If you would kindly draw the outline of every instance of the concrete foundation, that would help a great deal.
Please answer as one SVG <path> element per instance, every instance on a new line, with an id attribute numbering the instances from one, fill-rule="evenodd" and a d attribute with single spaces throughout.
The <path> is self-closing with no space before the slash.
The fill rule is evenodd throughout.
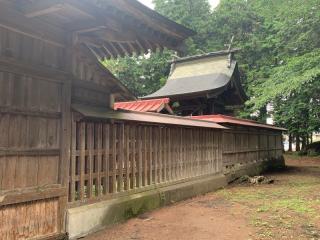
<path id="1" fill-rule="evenodd" d="M 108 225 L 118 223 L 130 218 L 151 210 L 179 201 L 193 197 L 202 194 L 214 191 L 227 185 L 226 179 L 224 175 L 220 174 L 196 180 L 160 188 L 141 193 L 101 202 L 69 209 L 67 212 L 67 231 L 69 234 L 70 239 L 75 239 L 96 231 Z"/>
<path id="2" fill-rule="evenodd" d="M 130 195 L 131 196 L 120 197 L 116 199 L 108 200 L 88 205 L 68 209 L 67 214 L 66 229 L 69 234 L 70 239 L 75 239 L 96 231 L 106 226 L 121 222 L 125 220 L 151 210 L 199 195 L 214 191 L 225 186 L 230 182 L 244 175 L 257 175 L 266 170 L 284 167 L 284 160 L 283 159 L 274 159 L 267 161 L 263 161 L 237 167 L 224 174 L 209 176 L 199 179 L 164 187 L 158 188 L 144 192 Z"/>

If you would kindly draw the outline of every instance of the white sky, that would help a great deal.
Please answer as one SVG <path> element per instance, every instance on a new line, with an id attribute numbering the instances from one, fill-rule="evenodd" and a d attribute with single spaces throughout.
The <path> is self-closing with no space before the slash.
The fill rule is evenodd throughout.
<path id="1" fill-rule="evenodd" d="M 152 3 L 152 0 L 138 0 L 147 6 L 151 8 L 152 8 L 154 7 Z M 209 0 L 209 1 L 213 8 L 214 8 L 219 4 L 220 0 Z"/>

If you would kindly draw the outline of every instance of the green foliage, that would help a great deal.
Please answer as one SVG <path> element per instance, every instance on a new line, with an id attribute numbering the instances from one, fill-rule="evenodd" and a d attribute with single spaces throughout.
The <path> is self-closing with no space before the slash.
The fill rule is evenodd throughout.
<path id="1" fill-rule="evenodd" d="M 240 65 L 241 79 L 247 94 L 250 98 L 240 116 L 250 116 L 255 112 L 259 113 L 258 120 L 264 121 L 267 115 L 266 105 L 271 102 L 274 107 L 274 116 L 276 123 L 289 129 L 289 132 L 304 139 L 312 132 L 320 129 L 320 95 L 320 69 L 319 65 L 320 59 L 320 0 L 222 0 L 219 6 L 215 10 L 210 9 L 209 0 L 153 0 L 156 10 L 167 17 L 196 31 L 197 35 L 187 40 L 187 55 L 224 49 L 234 35 L 233 47 L 238 47 L 242 50 L 236 55 Z M 168 62 L 172 57 L 172 53 L 167 50 L 163 53 L 151 54 L 149 59 L 145 57 L 135 57 L 106 62 L 107 66 L 138 96 L 145 95 L 155 91 L 163 85 L 169 72 L 169 66 Z"/>
<path id="2" fill-rule="evenodd" d="M 112 60 L 107 60 L 102 63 L 111 71 L 137 96 L 143 96 L 154 92 L 160 88 L 165 82 L 170 70 L 170 66 L 168 61 L 171 57 L 172 52 L 166 50 L 161 53 L 151 53 L 144 56 L 140 56 L 126 57 L 122 59 Z"/>

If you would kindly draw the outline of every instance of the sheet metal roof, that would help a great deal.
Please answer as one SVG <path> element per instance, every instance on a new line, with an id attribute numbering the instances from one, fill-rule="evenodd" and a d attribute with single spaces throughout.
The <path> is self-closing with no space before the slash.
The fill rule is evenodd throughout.
<path id="1" fill-rule="evenodd" d="M 162 110 L 166 110 L 170 113 L 173 114 L 173 112 L 170 106 L 169 105 L 170 99 L 168 98 L 161 98 L 161 99 L 141 100 L 125 102 L 118 102 L 114 104 L 114 110 L 118 110 L 119 109 L 135 111 L 144 112 L 154 112 L 158 113 L 162 111 Z"/>
<path id="2" fill-rule="evenodd" d="M 122 120 L 127 121 L 142 122 L 146 123 L 159 124 L 174 125 L 178 126 L 199 127 L 205 128 L 224 129 L 228 129 L 220 125 L 211 121 L 193 119 L 189 118 L 175 116 L 163 114 L 153 113 L 148 113 L 138 112 L 123 110 L 117 110 L 117 111 L 104 108 L 94 107 L 77 104 L 72 105 L 73 110 L 81 114 L 83 118 L 88 119 Z"/>
<path id="3" fill-rule="evenodd" d="M 256 121 L 244 119 L 237 118 L 229 116 L 218 114 L 216 115 L 211 115 L 193 116 L 190 118 L 194 119 L 198 119 L 216 122 L 217 123 L 226 123 L 240 125 L 256 127 L 268 129 L 272 129 L 282 131 L 286 131 L 287 129 L 274 126 L 273 125 L 263 124 Z"/>
<path id="4" fill-rule="evenodd" d="M 238 70 L 236 60 L 230 60 L 228 56 L 231 52 L 221 51 L 219 52 L 193 56 L 175 60 L 172 67 L 172 72 L 164 86 L 153 94 L 143 97 L 145 99 L 164 97 L 174 98 L 174 97 L 202 95 L 208 93 L 219 92 L 230 85 L 233 75 L 236 82 L 239 74 L 235 74 Z M 241 87 L 238 90 L 243 101 L 247 99 Z"/>

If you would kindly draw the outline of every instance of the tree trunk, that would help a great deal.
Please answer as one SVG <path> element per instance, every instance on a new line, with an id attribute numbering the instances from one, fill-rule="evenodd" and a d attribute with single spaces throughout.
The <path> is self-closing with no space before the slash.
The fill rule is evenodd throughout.
<path id="1" fill-rule="evenodd" d="M 292 145 L 293 139 L 292 134 L 289 134 L 289 141 L 288 139 L 289 143 L 288 150 L 290 152 L 292 152 Z"/>
<path id="2" fill-rule="evenodd" d="M 307 139 L 305 135 L 303 135 L 302 138 L 302 147 L 301 149 L 304 153 L 306 151 L 307 141 Z"/>
<path id="3" fill-rule="evenodd" d="M 301 150 L 300 145 L 300 137 L 298 134 L 296 137 L 296 151 L 300 151 Z"/>

